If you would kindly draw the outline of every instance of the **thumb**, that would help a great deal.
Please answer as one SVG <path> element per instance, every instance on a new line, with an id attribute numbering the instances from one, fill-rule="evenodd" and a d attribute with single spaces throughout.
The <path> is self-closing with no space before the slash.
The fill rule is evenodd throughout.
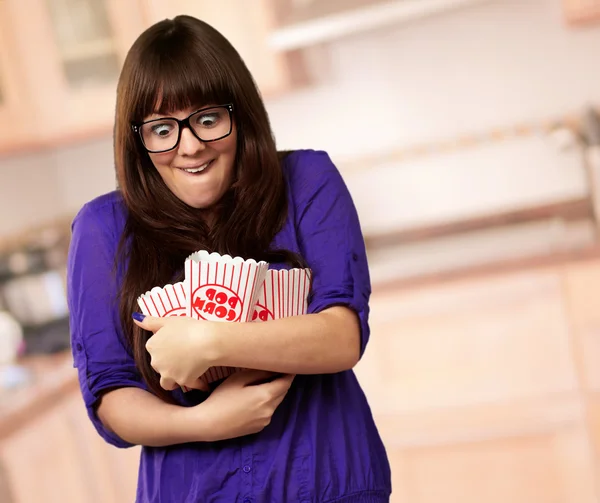
<path id="1" fill-rule="evenodd" d="M 134 322 L 140 327 L 151 332 L 155 333 L 165 325 L 166 318 L 155 317 L 151 316 L 147 316 L 141 313 L 137 312 L 132 315 Z"/>

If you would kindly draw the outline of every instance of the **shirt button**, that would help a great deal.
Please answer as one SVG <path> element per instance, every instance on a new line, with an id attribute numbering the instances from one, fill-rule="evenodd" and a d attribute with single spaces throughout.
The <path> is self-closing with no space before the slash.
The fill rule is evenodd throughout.
<path id="1" fill-rule="evenodd" d="M 358 257 L 359 258 L 357 254 L 355 252 L 352 256 L 352 257 L 354 261 L 358 261 Z"/>
<path id="2" fill-rule="evenodd" d="M 82 351 L 82 345 L 79 343 L 76 344 L 76 349 L 78 352 Z"/>
<path id="3" fill-rule="evenodd" d="M 249 465 L 245 465 L 243 468 L 243 470 L 245 473 L 249 473 L 251 471 L 251 467 Z"/>

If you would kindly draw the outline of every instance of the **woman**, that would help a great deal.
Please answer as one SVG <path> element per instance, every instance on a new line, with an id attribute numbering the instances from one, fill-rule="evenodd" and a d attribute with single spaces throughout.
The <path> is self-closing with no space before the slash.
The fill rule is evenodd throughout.
<path id="1" fill-rule="evenodd" d="M 324 152 L 302 151 L 278 155 L 264 107 L 249 72 L 235 50 L 217 31 L 197 19 L 182 16 L 155 24 L 140 36 L 127 55 L 118 86 L 115 133 L 115 162 L 120 189 L 87 203 L 74 219 L 68 273 L 73 353 L 88 414 L 103 439 L 116 446 L 142 445 L 137 502 L 389 502 L 390 474 L 387 457 L 364 395 L 352 370 L 367 344 L 370 285 L 364 245 L 355 208 L 337 169 Z M 137 312 L 136 298 L 150 288 L 182 279 L 184 258 L 199 249 L 268 261 L 278 267 L 309 266 L 314 274 L 308 315 L 260 323 L 214 323 L 183 318 L 145 318 Z M 259 370 L 236 373 L 209 391 L 196 379 L 209 367 L 218 364 Z M 180 385 L 198 388 L 184 395 Z"/>

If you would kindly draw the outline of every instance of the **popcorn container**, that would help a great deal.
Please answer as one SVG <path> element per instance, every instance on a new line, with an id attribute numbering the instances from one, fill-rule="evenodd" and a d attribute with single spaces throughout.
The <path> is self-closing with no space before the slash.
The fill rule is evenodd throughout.
<path id="1" fill-rule="evenodd" d="M 306 314 L 308 307 L 308 298 L 311 282 L 311 269 L 302 269 L 280 270 L 268 269 L 264 283 L 260 289 L 253 315 L 251 321 L 264 321 Z"/>
<path id="2" fill-rule="evenodd" d="M 186 302 L 186 315 L 195 319 L 201 320 L 223 322 L 247 322 L 252 320 L 255 305 L 267 273 L 268 265 L 265 261 L 257 262 L 251 259 L 245 260 L 240 257 L 233 258 L 228 255 L 200 251 L 191 255 L 185 262 L 185 272 L 184 287 Z M 201 377 L 205 382 L 210 383 L 224 378 L 241 369 L 229 367 L 212 367 Z"/>
<path id="3" fill-rule="evenodd" d="M 138 304 L 143 314 L 156 317 L 186 316 L 186 300 L 183 282 L 180 282 L 173 285 L 167 285 L 163 288 L 157 287 L 142 295 L 138 299 Z"/>

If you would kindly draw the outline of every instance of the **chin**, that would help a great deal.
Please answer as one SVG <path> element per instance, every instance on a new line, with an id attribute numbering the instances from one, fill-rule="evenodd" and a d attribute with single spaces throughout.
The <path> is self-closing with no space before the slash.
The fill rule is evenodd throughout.
<path id="1" fill-rule="evenodd" d="M 192 201 L 184 200 L 185 203 L 189 206 L 195 209 L 208 209 L 208 208 L 213 205 L 205 202 Z"/>
<path id="2" fill-rule="evenodd" d="M 214 205 L 217 201 L 217 199 L 209 198 L 211 199 L 202 199 L 182 198 L 183 202 L 189 206 L 196 209 L 208 209 Z"/>

